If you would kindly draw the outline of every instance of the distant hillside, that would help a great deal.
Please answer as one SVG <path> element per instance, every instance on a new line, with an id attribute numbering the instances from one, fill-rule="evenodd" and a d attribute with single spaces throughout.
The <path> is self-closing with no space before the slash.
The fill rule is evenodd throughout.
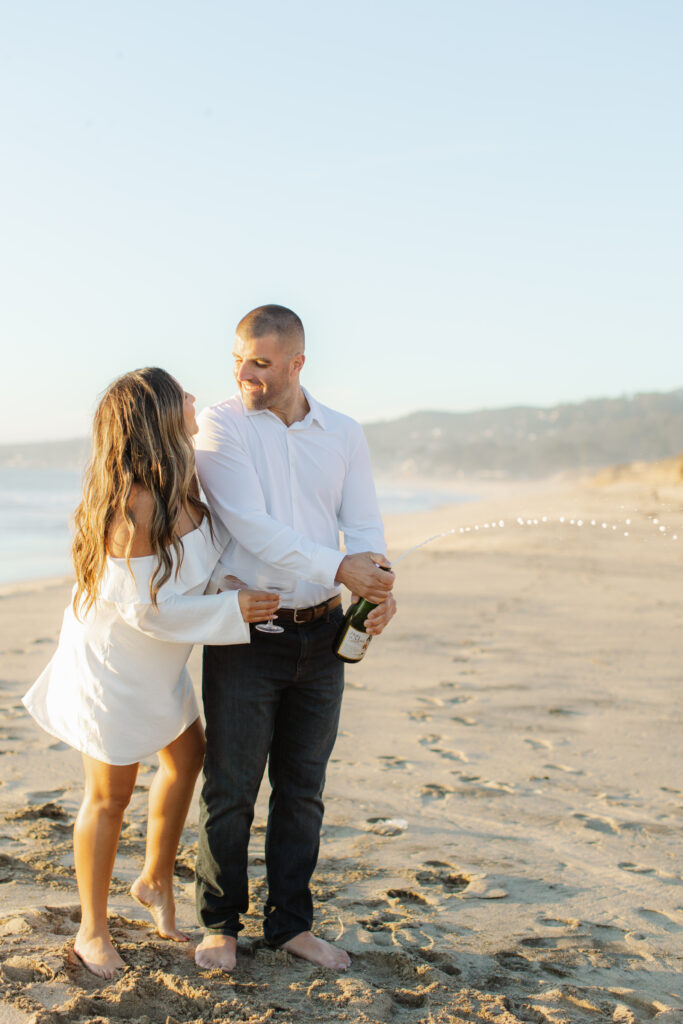
<path id="1" fill-rule="evenodd" d="M 384 475 L 391 473 L 399 475 L 483 476 L 523 478 L 542 478 L 561 471 L 592 470 L 617 463 L 651 460 L 675 456 L 683 449 L 683 388 L 666 394 L 656 393 L 613 399 L 596 399 L 577 404 L 564 404 L 548 408 L 523 407 L 480 411 L 470 413 L 420 412 L 395 420 L 365 425 L 376 471 Z"/>
<path id="2" fill-rule="evenodd" d="M 597 399 L 575 404 L 564 404 L 548 408 L 522 407 L 464 413 L 420 412 L 389 421 L 364 425 L 376 472 L 382 475 L 409 476 L 542 478 L 561 471 L 590 471 L 613 465 L 674 457 L 683 450 L 683 388 L 669 393 L 653 393 L 613 399 Z M 88 439 L 0 447 L 0 466 L 16 466 L 66 468 L 83 466 L 88 450 Z"/>
<path id="3" fill-rule="evenodd" d="M 77 438 L 68 440 L 56 441 L 48 441 L 28 444 L 6 445 L 0 446 L 0 466 L 6 467 L 10 466 L 32 468 L 78 469 L 84 466 L 89 454 L 90 442 L 89 438 Z"/>

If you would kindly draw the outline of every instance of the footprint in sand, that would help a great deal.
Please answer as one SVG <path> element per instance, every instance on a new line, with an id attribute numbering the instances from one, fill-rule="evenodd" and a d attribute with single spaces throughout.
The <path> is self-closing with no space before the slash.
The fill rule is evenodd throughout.
<path id="1" fill-rule="evenodd" d="M 578 813 L 575 813 L 571 816 L 582 823 L 586 828 L 610 835 L 619 835 L 621 831 L 616 822 L 612 819 L 605 818 Z"/>
<path id="2" fill-rule="evenodd" d="M 452 997 L 448 987 L 442 984 L 434 972 L 441 967 L 436 962 L 438 955 L 424 956 L 421 947 L 404 950 L 394 948 L 390 950 L 375 949 L 354 955 L 354 976 L 338 979 L 337 988 L 342 988 L 340 1003 L 326 1001 L 327 1012 L 319 1019 L 332 1019 L 332 1008 L 343 1010 L 338 1016 L 350 1019 L 381 1021 L 394 1019 L 397 1011 L 409 1011 L 429 1004 L 430 1010 L 442 1009 L 448 1013 Z M 372 986 L 368 986 L 367 978 L 372 979 Z M 407 1019 L 414 1020 L 413 1013 Z"/>
<path id="3" fill-rule="evenodd" d="M 420 948 L 419 955 L 422 959 L 433 965 L 436 969 L 450 976 L 455 977 L 460 976 L 463 972 L 453 962 L 451 957 L 432 948 Z"/>
<path id="4" fill-rule="evenodd" d="M 523 741 L 527 745 L 533 750 L 545 750 L 543 751 L 551 750 L 553 746 L 552 742 L 545 740 L 533 740 L 528 738 Z"/>
<path id="5" fill-rule="evenodd" d="M 31 791 L 27 793 L 27 799 L 30 804 L 47 802 L 56 800 L 67 792 L 67 788 L 62 787 L 48 790 Z"/>
<path id="6" fill-rule="evenodd" d="M 562 919 L 547 917 L 543 916 L 538 918 L 540 924 L 558 928 L 563 928 L 567 927 L 573 930 L 579 929 L 581 923 L 579 920 L 574 918 Z"/>
<path id="7" fill-rule="evenodd" d="M 655 869 L 637 865 L 631 862 L 621 862 L 617 865 L 620 869 L 637 874 L 648 875 L 653 875 L 657 873 Z"/>
<path id="8" fill-rule="evenodd" d="M 381 755 L 377 759 L 385 763 L 381 766 L 383 770 L 399 770 L 412 769 L 413 765 L 409 762 L 403 759 L 390 755 Z"/>
<path id="9" fill-rule="evenodd" d="M 0 854 L 0 884 L 10 883 L 16 880 L 24 882 L 28 881 L 32 882 L 36 880 L 37 873 L 35 869 L 23 861 L 10 855 Z"/>
<path id="10" fill-rule="evenodd" d="M 56 821 L 64 821 L 69 820 L 69 815 L 64 809 L 54 802 L 48 802 L 35 807 L 31 806 L 25 807 L 5 815 L 5 821 L 12 821 L 48 819 Z"/>
<path id="11" fill-rule="evenodd" d="M 683 931 L 683 926 L 673 919 L 668 913 L 647 908 L 638 908 L 638 914 L 651 924 L 664 929 L 669 932 L 679 932 Z"/>
<path id="12" fill-rule="evenodd" d="M 468 764 L 469 760 L 465 753 L 459 750 L 454 750 L 436 747 L 431 747 L 431 751 L 446 760 L 463 762 Z"/>
<path id="13" fill-rule="evenodd" d="M 439 734 L 429 734 L 422 737 L 417 741 L 423 746 L 426 747 L 433 753 L 446 760 L 468 763 L 469 760 L 466 754 L 460 750 L 441 747 L 437 745 L 444 737 Z"/>
<path id="14" fill-rule="evenodd" d="M 582 776 L 586 774 L 583 770 L 560 764 L 546 764 L 542 767 L 547 770 L 551 770 L 560 771 L 569 774 L 580 775 Z"/>
<path id="15" fill-rule="evenodd" d="M 379 835 L 390 837 L 402 834 L 408 827 L 408 823 L 405 819 L 399 818 L 384 818 L 374 817 L 366 820 L 370 827 L 369 831 Z"/>
<path id="16" fill-rule="evenodd" d="M 425 862 L 423 869 L 415 873 L 415 880 L 422 885 L 430 887 L 435 886 L 443 889 L 450 893 L 462 892 L 470 885 L 471 876 L 465 874 L 448 862 L 435 861 L 430 860 Z"/>
<path id="17" fill-rule="evenodd" d="M 425 704 L 429 705 L 433 707 L 444 707 L 444 700 L 438 697 L 421 696 L 417 698 L 419 703 Z"/>
<path id="18" fill-rule="evenodd" d="M 428 905 L 428 901 L 419 894 L 411 890 L 403 889 L 389 889 L 386 893 L 387 898 L 392 901 L 395 901 L 397 905 L 401 906 L 406 905 Z"/>
<path id="19" fill-rule="evenodd" d="M 428 735 L 421 737 L 418 742 L 423 746 L 429 746 L 437 742 L 443 738 L 440 734 L 428 734 Z"/>
<path id="20" fill-rule="evenodd" d="M 438 784 L 427 784 L 422 788 L 421 795 L 423 803 L 430 802 L 434 800 L 442 800 L 456 791 L 452 788 Z"/>
<path id="21" fill-rule="evenodd" d="M 404 920 L 398 915 L 387 911 L 373 914 L 370 918 L 359 919 L 358 923 L 364 927 L 366 931 L 374 932 L 391 930 L 391 925 L 396 922 Z"/>
<path id="22" fill-rule="evenodd" d="M 626 933 L 614 926 L 584 922 L 570 922 L 570 930 L 551 935 L 545 934 L 523 937 L 519 943 L 525 950 L 536 951 L 543 956 L 543 960 L 536 960 L 536 966 L 553 975 L 566 976 L 562 972 L 571 973 L 572 967 L 587 960 L 594 962 L 598 958 L 604 967 L 606 958 L 614 959 L 613 967 L 628 960 L 632 955 L 628 950 Z M 543 918 L 539 921 L 561 929 L 563 925 L 562 921 L 553 922 Z"/>
<path id="23" fill-rule="evenodd" d="M 454 769 L 450 772 L 457 777 L 460 782 L 466 783 L 468 787 L 455 790 L 461 796 L 488 799 L 502 797 L 516 792 L 515 787 L 510 784 L 487 779 L 477 776 L 463 775 L 459 769 Z"/>
<path id="24" fill-rule="evenodd" d="M 555 934 L 541 934 L 520 938 L 519 943 L 520 949 L 503 950 L 494 954 L 494 959 L 503 969 L 527 979 L 532 976 L 555 988 L 558 978 L 575 979 L 577 973 L 589 963 L 602 972 L 626 973 L 631 979 L 630 987 L 613 990 L 601 990 L 605 1002 L 600 1004 L 604 1016 L 620 1024 L 633 1024 L 656 1017 L 662 1007 L 636 994 L 638 961 L 647 962 L 634 951 L 634 944 L 645 937 L 627 933 L 616 927 L 571 919 L 563 920 L 540 916 L 537 923 L 545 929 L 552 928 Z M 575 991 L 568 985 L 566 994 L 563 986 L 558 992 L 559 999 L 566 1000 L 562 1019 L 577 1020 Z M 598 1014 L 597 1007 L 590 1007 Z"/>
<path id="25" fill-rule="evenodd" d="M 679 876 L 662 871 L 660 869 L 638 865 L 631 862 L 619 862 L 618 867 L 622 870 L 635 874 L 655 877 L 669 884 L 679 885 L 683 885 L 683 879 Z"/>

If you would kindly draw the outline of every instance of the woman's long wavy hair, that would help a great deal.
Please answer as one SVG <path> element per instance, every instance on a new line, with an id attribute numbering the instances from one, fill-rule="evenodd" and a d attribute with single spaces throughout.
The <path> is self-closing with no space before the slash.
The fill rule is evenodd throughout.
<path id="1" fill-rule="evenodd" d="M 74 513 L 75 537 L 71 551 L 78 581 L 73 602 L 75 614 L 86 613 L 96 603 L 106 563 L 108 534 L 115 519 L 122 519 L 129 525 L 129 539 L 125 554 L 129 570 L 135 521 L 130 509 L 130 499 L 134 483 L 143 486 L 155 500 L 151 526 L 151 546 L 158 563 L 150 579 L 150 600 L 156 608 L 159 589 L 172 576 L 174 552 L 178 571 L 182 561 L 183 543 L 176 530 L 181 512 L 185 508 L 194 520 L 210 517 L 208 507 L 201 501 L 195 474 L 194 448 L 183 417 L 184 394 L 177 382 L 163 369 L 152 367 L 127 373 L 112 383 L 102 397 L 94 417 L 91 460 L 86 471 L 81 502 Z"/>

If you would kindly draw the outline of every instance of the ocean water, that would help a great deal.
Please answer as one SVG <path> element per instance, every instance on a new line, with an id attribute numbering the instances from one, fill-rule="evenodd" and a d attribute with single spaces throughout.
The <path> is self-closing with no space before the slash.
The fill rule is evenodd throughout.
<path id="1" fill-rule="evenodd" d="M 395 514 L 424 511 L 443 505 L 458 504 L 477 500 L 478 496 L 473 493 L 459 492 L 449 487 L 427 487 L 414 485 L 407 482 L 401 483 L 395 483 L 378 480 L 376 486 L 378 502 L 383 515 Z"/>
<path id="2" fill-rule="evenodd" d="M 0 584 L 65 575 L 71 573 L 69 517 L 79 501 L 81 478 L 79 470 L 51 469 L 32 469 L 20 467 L 0 467 Z"/>
<path id="3" fill-rule="evenodd" d="M 0 467 L 0 585 L 71 574 L 72 568 L 70 558 L 71 535 L 69 521 L 72 513 L 80 499 L 81 471 L 55 468 L 35 469 L 20 467 Z M 379 504 L 383 514 L 415 512 L 446 504 L 472 500 L 472 495 L 458 493 L 449 489 L 414 487 L 405 484 L 397 485 L 380 480 L 377 487 Z"/>

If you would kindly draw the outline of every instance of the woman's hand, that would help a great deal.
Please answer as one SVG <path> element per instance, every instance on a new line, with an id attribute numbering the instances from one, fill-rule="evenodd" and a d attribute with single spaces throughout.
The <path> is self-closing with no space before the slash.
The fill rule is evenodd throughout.
<path id="1" fill-rule="evenodd" d="M 238 599 L 243 619 L 246 623 L 265 621 L 274 616 L 280 603 L 280 597 L 276 594 L 250 589 L 240 589 L 238 593 Z"/>

